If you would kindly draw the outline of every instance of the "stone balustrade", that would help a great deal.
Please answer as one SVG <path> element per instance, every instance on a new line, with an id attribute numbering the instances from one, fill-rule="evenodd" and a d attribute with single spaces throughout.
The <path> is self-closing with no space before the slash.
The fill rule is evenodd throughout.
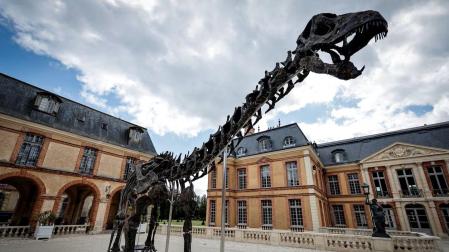
<path id="1" fill-rule="evenodd" d="M 89 225 L 88 224 L 84 224 L 82 225 L 55 225 L 54 227 L 53 234 L 55 235 L 59 235 L 78 234 L 86 234 L 88 230 Z"/>
<path id="2" fill-rule="evenodd" d="M 406 251 L 410 252 L 417 251 L 439 251 L 439 238 L 419 233 L 400 231 L 387 231 L 392 237 L 391 239 L 372 237 L 372 230 L 368 229 L 323 228 L 318 232 L 294 232 L 287 230 L 274 230 L 227 228 L 225 230 L 225 239 L 231 241 L 238 241 L 252 243 L 313 249 L 333 251 L 370 251 L 399 252 Z M 220 227 L 210 227 L 202 226 L 192 228 L 192 234 L 194 237 L 211 239 L 220 239 L 221 235 L 221 231 Z M 171 235 L 182 236 L 182 226 L 171 225 Z M 159 225 L 157 232 L 162 235 L 167 233 L 167 225 Z"/>
<path id="3" fill-rule="evenodd" d="M 28 226 L 14 226 L 2 225 L 4 226 L 0 226 L 0 238 L 23 238 L 31 236 L 30 229 L 31 228 L 28 224 Z"/>

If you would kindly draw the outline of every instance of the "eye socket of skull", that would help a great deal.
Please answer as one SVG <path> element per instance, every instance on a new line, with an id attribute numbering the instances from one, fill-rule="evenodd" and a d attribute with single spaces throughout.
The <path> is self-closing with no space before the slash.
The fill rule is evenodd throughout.
<path id="1" fill-rule="evenodd" d="M 324 35 L 328 33 L 334 29 L 335 25 L 335 24 L 328 22 L 324 22 L 322 21 L 316 24 L 316 28 L 314 32 L 314 33 L 318 35 Z"/>

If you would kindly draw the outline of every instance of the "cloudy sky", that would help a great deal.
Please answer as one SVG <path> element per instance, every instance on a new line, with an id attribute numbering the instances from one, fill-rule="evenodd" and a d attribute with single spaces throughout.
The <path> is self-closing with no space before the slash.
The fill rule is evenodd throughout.
<path id="1" fill-rule="evenodd" d="M 241 104 L 246 94 L 254 88 L 266 69 L 273 69 L 275 62 L 285 60 L 286 51 L 294 48 L 296 38 L 313 15 L 321 12 L 344 13 L 371 9 L 380 11 L 390 24 L 387 38 L 376 43 L 372 42 L 351 59 L 359 67 L 366 65 L 365 73 L 356 80 L 344 82 L 328 76 L 312 74 L 260 122 L 260 129 L 264 129 L 280 120 L 282 124 L 297 122 L 311 141 L 323 142 L 445 121 L 449 120 L 449 17 L 449 1 L 211 1 L 170 1 L 88 0 L 68 1 L 26 0 L 16 1 L 0 0 L 0 72 L 17 78 L 148 128 L 158 151 L 186 152 L 206 139 L 236 106 Z M 205 193 L 206 180 L 197 184 L 197 192 Z"/>

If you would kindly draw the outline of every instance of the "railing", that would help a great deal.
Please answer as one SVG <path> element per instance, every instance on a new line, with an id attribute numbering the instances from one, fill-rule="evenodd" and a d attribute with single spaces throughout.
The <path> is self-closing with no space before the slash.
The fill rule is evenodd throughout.
<path id="1" fill-rule="evenodd" d="M 401 196 L 401 197 L 406 198 L 410 198 L 423 197 L 423 191 L 424 190 L 415 188 L 411 188 L 407 190 L 400 190 L 399 192 Z"/>
<path id="2" fill-rule="evenodd" d="M 301 226 L 297 225 L 299 226 L 290 226 L 290 231 L 295 232 L 304 232 L 304 228 L 305 227 Z"/>
<path id="3" fill-rule="evenodd" d="M 230 228 L 225 228 L 225 239 L 231 241 L 238 241 L 261 244 L 313 249 L 320 250 L 357 252 L 355 251 L 371 251 L 406 252 L 420 251 L 437 252 L 439 248 L 439 238 L 415 232 L 395 231 L 387 231 L 393 238 L 387 239 L 372 237 L 372 230 L 368 229 L 325 228 L 320 228 L 319 232 L 294 232 L 287 230 L 267 230 L 247 228 L 248 229 Z M 208 227 L 202 226 L 192 228 L 192 235 L 196 237 L 210 239 L 220 239 L 222 230 L 218 227 Z M 172 235 L 182 236 L 182 226 L 171 226 Z M 160 234 L 166 234 L 167 230 L 167 225 L 160 225 L 157 231 Z"/>
<path id="4" fill-rule="evenodd" d="M 434 197 L 449 197 L 449 189 L 436 189 L 432 190 L 432 193 Z"/>
<path id="5" fill-rule="evenodd" d="M 377 192 L 376 193 L 376 198 L 390 198 L 392 197 L 389 192 L 383 191 L 379 191 Z"/>
<path id="6" fill-rule="evenodd" d="M 23 238 L 31 236 L 30 230 L 30 226 L 11 226 L 3 225 L 5 226 L 0 226 L 0 238 Z"/>
<path id="7" fill-rule="evenodd" d="M 272 230 L 272 225 L 270 224 L 263 224 L 262 226 L 262 230 Z"/>
<path id="8" fill-rule="evenodd" d="M 247 228 L 247 224 L 237 224 L 237 228 L 240 229 L 246 229 Z"/>
<path id="9" fill-rule="evenodd" d="M 78 234 L 86 234 L 88 230 L 89 225 L 87 224 L 83 224 L 81 225 L 55 225 L 53 230 L 53 234 L 55 235 L 59 235 Z"/>

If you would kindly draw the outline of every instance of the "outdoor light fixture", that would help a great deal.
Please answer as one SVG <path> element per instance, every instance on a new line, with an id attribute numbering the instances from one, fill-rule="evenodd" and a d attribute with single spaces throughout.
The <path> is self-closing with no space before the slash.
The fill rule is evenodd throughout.
<path id="1" fill-rule="evenodd" d="M 366 198 L 366 203 L 369 204 L 369 185 L 366 183 L 365 182 L 362 186 L 363 191 Z"/>

